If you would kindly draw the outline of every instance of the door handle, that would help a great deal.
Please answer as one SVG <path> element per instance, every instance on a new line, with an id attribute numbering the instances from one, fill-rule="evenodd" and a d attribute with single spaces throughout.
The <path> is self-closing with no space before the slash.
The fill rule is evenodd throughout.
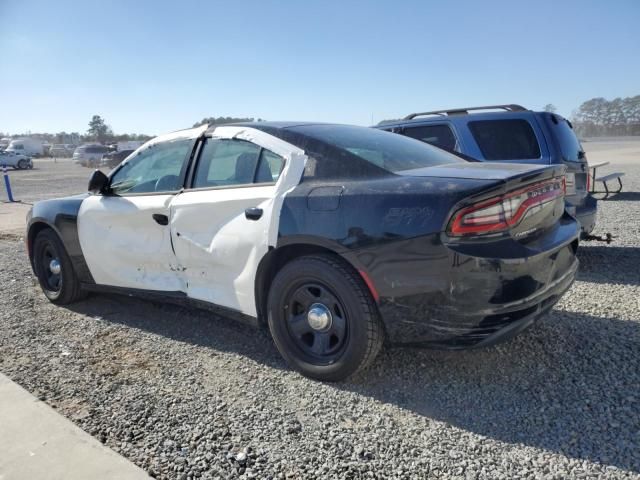
<path id="1" fill-rule="evenodd" d="M 155 213 L 157 214 L 152 214 L 152 218 L 160 225 L 167 226 L 169 221 L 168 216 L 163 214 L 159 214 Z"/>
<path id="2" fill-rule="evenodd" d="M 245 217 L 250 220 L 255 220 L 253 221 L 260 219 L 263 214 L 263 210 L 260 208 L 254 207 L 250 207 L 252 208 L 247 208 L 245 211 Z"/>

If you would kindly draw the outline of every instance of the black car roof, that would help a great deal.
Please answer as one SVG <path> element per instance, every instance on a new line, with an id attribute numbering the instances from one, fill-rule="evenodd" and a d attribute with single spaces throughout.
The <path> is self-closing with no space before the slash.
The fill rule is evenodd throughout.
<path id="1" fill-rule="evenodd" d="M 222 126 L 238 126 L 261 127 L 267 127 L 279 129 L 286 129 L 300 126 L 321 125 L 332 125 L 333 123 L 314 122 L 302 121 L 262 121 L 258 122 L 243 122 L 230 124 L 218 125 L 211 125 L 211 127 Z"/>

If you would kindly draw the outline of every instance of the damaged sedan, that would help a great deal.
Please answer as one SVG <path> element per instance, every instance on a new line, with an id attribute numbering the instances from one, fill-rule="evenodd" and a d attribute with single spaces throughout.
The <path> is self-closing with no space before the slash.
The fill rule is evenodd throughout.
<path id="1" fill-rule="evenodd" d="M 269 328 L 278 350 L 291 366 L 307 376 L 328 381 L 342 380 L 369 365 L 383 345 L 407 344 L 452 349 L 488 346 L 517 334 L 551 309 L 573 282 L 577 268 L 578 224 L 564 209 L 564 166 L 476 163 L 419 141 L 380 130 L 335 124 L 263 122 L 220 126 L 204 126 L 160 136 L 145 144 L 107 175 L 95 170 L 86 195 L 37 202 L 29 214 L 26 240 L 32 267 L 46 296 L 56 304 L 69 304 L 94 291 L 130 293 L 210 307 Z"/>

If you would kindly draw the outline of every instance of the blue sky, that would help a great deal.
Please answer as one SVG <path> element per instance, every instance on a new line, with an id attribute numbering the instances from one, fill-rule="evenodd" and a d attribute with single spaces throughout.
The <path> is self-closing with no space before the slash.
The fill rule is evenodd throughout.
<path id="1" fill-rule="evenodd" d="M 596 96 L 610 98 L 640 94 L 640 1 L 413 1 L 183 1 L 178 2 L 117 0 L 107 2 L 75 1 L 0 0 L 0 132 L 85 131 L 91 115 L 100 113 L 116 132 L 160 133 L 186 127 L 206 116 L 247 116 L 278 120 L 319 120 L 366 125 L 419 110 L 498 103 L 519 103 L 538 110 L 548 103 L 556 104 L 561 114 L 568 115 L 583 101 Z"/>

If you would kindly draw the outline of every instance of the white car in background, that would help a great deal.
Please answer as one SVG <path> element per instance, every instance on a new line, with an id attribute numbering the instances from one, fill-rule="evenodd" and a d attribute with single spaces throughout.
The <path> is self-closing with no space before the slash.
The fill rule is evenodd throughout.
<path id="1" fill-rule="evenodd" d="M 10 151 L 0 151 L 0 167 L 5 166 L 12 167 L 16 169 L 33 169 L 33 163 L 31 158 L 25 155 L 24 155 Z"/>
<path id="2" fill-rule="evenodd" d="M 109 153 L 110 149 L 106 146 L 98 144 L 88 144 L 77 147 L 72 157 L 74 162 L 87 167 L 97 167 L 102 159 L 103 155 Z"/>
<path id="3" fill-rule="evenodd" d="M 70 148 L 63 144 L 55 144 L 50 147 L 49 152 L 50 157 L 63 157 L 61 158 L 70 157 L 73 155 L 74 149 L 70 149 Z"/>

